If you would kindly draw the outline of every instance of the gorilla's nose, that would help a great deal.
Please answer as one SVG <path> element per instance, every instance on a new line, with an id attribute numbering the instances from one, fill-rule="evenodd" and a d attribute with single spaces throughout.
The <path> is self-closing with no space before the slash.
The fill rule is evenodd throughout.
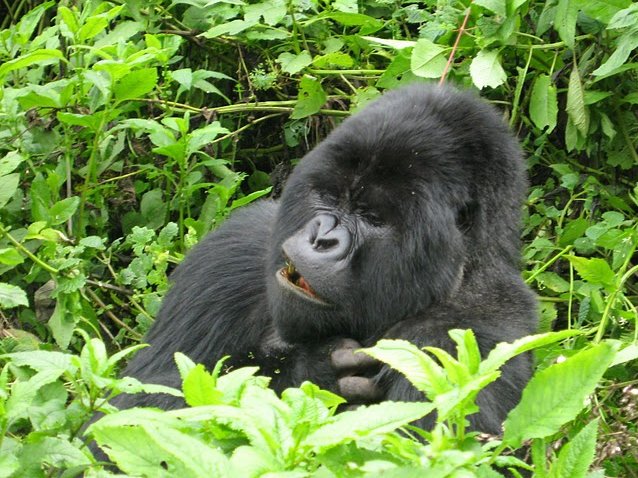
<path id="1" fill-rule="evenodd" d="M 346 228 L 340 225 L 337 217 L 331 214 L 323 213 L 318 215 L 309 222 L 307 232 L 308 241 L 313 249 L 318 252 L 328 253 L 336 258 L 341 258 L 345 256 L 349 249 L 351 241 L 350 235 Z"/>

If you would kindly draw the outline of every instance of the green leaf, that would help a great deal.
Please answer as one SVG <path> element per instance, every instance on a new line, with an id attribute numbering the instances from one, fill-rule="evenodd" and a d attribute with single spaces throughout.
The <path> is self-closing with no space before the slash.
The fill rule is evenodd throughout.
<path id="1" fill-rule="evenodd" d="M 333 417 L 329 423 L 322 426 L 307 437 L 304 444 L 320 451 L 342 444 L 368 436 L 387 433 L 429 414 L 434 408 L 433 403 L 417 402 L 384 402 L 376 405 L 360 407 L 353 411 L 344 412 Z"/>
<path id="2" fill-rule="evenodd" d="M 457 345 L 457 356 L 460 363 L 465 366 L 470 373 L 474 374 L 478 371 L 481 360 L 481 355 L 476 338 L 473 331 L 470 329 L 465 330 L 453 329 L 447 332 Z"/>
<path id="3" fill-rule="evenodd" d="M 191 406 L 210 405 L 214 405 L 222 402 L 222 392 L 216 389 L 216 380 L 211 374 L 207 372 L 205 368 L 202 364 L 198 364 L 194 368 L 190 370 L 183 382 L 184 397 L 187 404 Z"/>
<path id="4" fill-rule="evenodd" d="M 557 124 L 558 107 L 556 86 L 552 84 L 550 75 L 540 74 L 535 81 L 532 90 L 529 108 L 530 117 L 537 128 L 544 130 L 547 126 L 547 133 L 551 133 Z"/>
<path id="5" fill-rule="evenodd" d="M 576 218 L 568 223 L 563 230 L 560 236 L 559 241 L 559 245 L 562 247 L 573 244 L 575 240 L 583 236 L 590 224 L 588 220 L 584 218 Z"/>
<path id="6" fill-rule="evenodd" d="M 74 318 L 66 306 L 67 301 L 67 297 L 59 298 L 54 309 L 53 313 L 48 322 L 48 325 L 56 342 L 61 349 L 66 349 L 68 346 L 72 337 L 74 328 L 79 317 Z"/>
<path id="7" fill-rule="evenodd" d="M 13 196 L 17 189 L 19 184 L 20 176 L 18 173 L 12 173 L 0 177 L 0 208 L 4 207 L 6 204 Z"/>
<path id="8" fill-rule="evenodd" d="M 78 41 L 83 44 L 87 40 L 91 39 L 97 35 L 105 30 L 108 25 L 108 21 L 107 18 L 100 16 L 92 16 L 94 17 L 89 17 L 84 25 L 82 25 L 77 34 Z"/>
<path id="9" fill-rule="evenodd" d="M 163 225 L 166 217 L 167 206 L 163 200 L 163 193 L 159 188 L 145 192 L 140 203 L 140 211 L 143 217 L 146 222 L 145 226 L 151 229 L 157 229 Z"/>
<path id="10" fill-rule="evenodd" d="M 19 253 L 17 249 L 13 248 L 2 248 L 0 251 L 0 263 L 5 265 L 14 266 L 20 264 L 24 262 L 23 256 Z"/>
<path id="11" fill-rule="evenodd" d="M 4 282 L 0 282 L 0 309 L 6 309 L 21 306 L 28 306 L 29 304 L 25 291 L 18 287 Z"/>
<path id="12" fill-rule="evenodd" d="M 530 350 L 551 344 L 579 334 L 580 332 L 572 330 L 563 330 L 563 331 L 540 334 L 524 337 L 511 343 L 507 343 L 503 342 L 498 344 L 490 352 L 485 360 L 480 364 L 479 371 L 482 374 L 497 370 L 508 361 L 514 357 Z"/>
<path id="13" fill-rule="evenodd" d="M 474 0 L 474 4 L 481 6 L 494 13 L 500 16 L 505 17 L 507 12 L 506 11 L 506 0 Z"/>
<path id="14" fill-rule="evenodd" d="M 445 54 L 445 48 L 425 38 L 421 38 L 416 43 L 412 51 L 410 65 L 412 73 L 420 77 L 429 78 L 437 78 L 441 76 L 445 68 L 447 61 Z"/>
<path id="15" fill-rule="evenodd" d="M 15 151 L 9 151 L 0 161 L 0 176 L 4 176 L 14 171 L 25 159 L 19 152 Z"/>
<path id="16" fill-rule="evenodd" d="M 59 50 L 47 49 L 40 49 L 6 62 L 0 65 L 0 80 L 9 72 L 30 66 L 36 64 L 40 66 L 47 65 L 61 60 L 66 61 L 63 55 Z"/>
<path id="17" fill-rule="evenodd" d="M 616 49 L 603 65 L 592 72 L 593 75 L 598 76 L 604 76 L 609 74 L 624 64 L 629 57 L 632 51 L 638 47 L 638 30 L 634 29 L 625 33 L 619 38 Z"/>
<path id="18" fill-rule="evenodd" d="M 303 51 L 302 53 L 296 54 L 285 52 L 279 55 L 276 61 L 281 64 L 282 71 L 283 71 L 292 75 L 297 73 L 312 63 L 312 57 L 309 52 Z"/>
<path id="19" fill-rule="evenodd" d="M 506 81 L 507 76 L 501 65 L 499 55 L 497 50 L 481 50 L 473 60 L 470 65 L 470 74 L 473 82 L 480 90 L 487 86 L 494 88 L 498 87 Z"/>
<path id="20" fill-rule="evenodd" d="M 574 65 L 570 75 L 567 96 L 567 101 L 566 110 L 570 119 L 572 120 L 573 124 L 583 136 L 587 135 L 589 128 L 589 111 L 585 105 L 584 96 L 584 92 L 582 83 L 577 65 Z"/>
<path id="21" fill-rule="evenodd" d="M 327 96 L 323 89 L 319 80 L 309 76 L 304 76 L 300 82 L 300 86 L 297 103 L 291 116 L 292 119 L 297 119 L 309 116 L 318 112 L 325 103 L 327 99 Z"/>
<path id="22" fill-rule="evenodd" d="M 616 283 L 616 275 L 606 261 L 600 258 L 586 258 L 575 256 L 568 256 L 568 258 L 580 276 L 589 283 L 602 286 L 612 290 Z"/>
<path id="23" fill-rule="evenodd" d="M 114 426 L 100 425 L 99 421 L 92 428 L 93 435 L 112 461 L 125 473 L 137 476 L 179 476 L 197 478 L 224 478 L 233 475 L 227 467 L 228 460 L 219 450 L 207 446 L 196 438 L 164 425 L 149 423 L 131 426 Z"/>
<path id="24" fill-rule="evenodd" d="M 204 146 L 209 144 L 221 134 L 228 134 L 229 130 L 221 125 L 220 121 L 214 121 L 203 127 L 197 129 L 188 135 L 187 152 L 188 155 L 200 150 Z"/>
<path id="25" fill-rule="evenodd" d="M 157 84 L 158 78 L 156 68 L 143 68 L 145 69 L 135 70 L 130 72 L 117 82 L 113 89 L 116 101 L 119 102 L 138 97 L 142 97 L 153 90 Z"/>
<path id="26" fill-rule="evenodd" d="M 63 223 L 72 217 L 78 207 L 80 202 L 80 198 L 76 196 L 66 198 L 57 202 L 50 208 L 49 215 L 48 225 L 52 226 Z"/>
<path id="27" fill-rule="evenodd" d="M 451 387 L 441 366 L 425 353 L 412 343 L 402 340 L 392 340 L 382 339 L 373 348 L 362 349 L 363 352 L 387 364 L 404 375 L 418 390 L 422 391 L 430 398 L 450 390 Z"/>
<path id="28" fill-rule="evenodd" d="M 560 37 L 569 48 L 573 48 L 575 35 L 576 25 L 579 7 L 579 0 L 558 0 L 558 4 L 555 11 L 554 22 L 554 27 L 558 32 Z"/>
<path id="29" fill-rule="evenodd" d="M 593 461 L 595 455 L 598 420 L 594 420 L 587 425 L 562 448 L 557 459 L 552 465 L 547 478 L 586 478 L 588 470 Z"/>
<path id="30" fill-rule="evenodd" d="M 597 384 L 613 360 L 618 344 L 602 343 L 596 346 L 582 351 L 562 362 L 551 366 L 537 373 L 524 389 L 520 403 L 509 413 L 504 425 L 503 443 L 517 449 L 525 439 L 548 437 L 559 431 L 561 426 L 574 419 L 584 407 L 585 400 L 595 389 Z"/>
<path id="31" fill-rule="evenodd" d="M 634 3 L 630 0 L 588 0 L 579 2 L 579 6 L 585 14 L 603 23 L 608 24 L 607 29 L 620 28 L 632 26 L 636 25 L 638 21 L 638 4 Z"/>

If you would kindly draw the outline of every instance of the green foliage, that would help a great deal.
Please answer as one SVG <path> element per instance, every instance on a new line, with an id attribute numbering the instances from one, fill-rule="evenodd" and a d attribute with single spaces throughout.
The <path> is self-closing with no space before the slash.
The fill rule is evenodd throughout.
<path id="1" fill-rule="evenodd" d="M 635 183 L 638 160 L 637 80 L 638 8 L 632 0 L 594 1 L 575 0 L 369 1 L 336 0 L 332 2 L 267 0 L 205 2 L 198 0 L 23 2 L 0 4 L 0 351 L 13 353 L 0 375 L 2 386 L 0 476 L 44 476 L 41 468 L 81 470 L 93 462 L 78 435 L 80 422 L 101 404 L 99 397 L 139 386 L 114 380 L 112 364 L 98 371 L 75 362 L 96 353 L 95 364 L 107 359 L 90 337 L 102 336 L 116 351 L 138 341 L 151 324 L 168 285 L 167 273 L 202 236 L 220 224 L 232 210 L 280 188 L 285 171 L 340 120 L 385 90 L 411 81 L 450 81 L 476 90 L 502 108 L 528 153 L 531 181 L 524 223 L 524 278 L 540 294 L 541 332 L 565 328 L 563 335 L 542 335 L 499 346 L 481 361 L 471 332 L 453 332 L 457 357 L 433 348 L 426 353 L 402 342 L 383 342 L 368 352 L 403 372 L 437 409 L 439 420 L 423 445 L 386 431 L 412 420 L 416 409 L 387 407 L 333 415 L 338 399 L 307 385 L 283 398 L 274 397 L 254 370 L 229 380 L 179 358 L 188 403 L 196 409 L 225 406 L 229 416 L 223 433 L 209 424 L 219 418 L 210 409 L 191 419 L 132 413 L 125 419 L 144 421 L 138 427 L 104 426 L 101 437 L 136 470 L 165 474 L 151 458 L 167 452 L 166 465 L 191 477 L 206 469 L 228 474 L 238 462 L 253 463 L 247 476 L 275 473 L 328 476 L 421 476 L 423 467 L 442 476 L 464 476 L 465 466 L 478 476 L 496 476 L 492 464 L 509 464 L 500 449 L 532 438 L 531 452 L 537 476 L 584 476 L 592 461 L 609 476 L 632 476 L 638 467 L 635 454 L 623 452 L 636 447 L 637 432 L 633 410 L 638 342 L 636 266 L 638 190 Z M 537 348 L 539 373 L 508 420 L 503 446 L 461 441 L 477 392 L 498 377 L 500 367 L 514 355 Z M 251 429 L 241 427 L 244 408 L 238 400 L 245 387 L 265 402 Z M 325 448 L 294 448 L 332 423 L 335 437 L 316 435 Z M 51 353 L 60 364 L 48 368 L 16 353 Z M 124 449 L 131 442 L 150 444 L 136 462 Z M 264 435 L 275 424 L 295 438 Z M 566 442 L 555 457 L 553 438 Z M 527 415 L 538 417 L 534 424 L 524 424 Z M 362 422 L 377 431 L 356 428 Z M 265 447 L 254 448 L 259 435 Z M 166 451 L 166 443 L 183 443 Z"/>
<path id="2" fill-rule="evenodd" d="M 529 467 L 503 452 L 516 450 L 524 439 L 535 439 L 533 446 L 544 446 L 542 439 L 556 434 L 586 406 L 584 401 L 614 358 L 618 344 L 604 342 L 538 373 L 523 393 L 522 403 L 509 414 L 502 442 L 494 436 L 483 442 L 477 433 L 466 432 L 466 417 L 478 411 L 475 401 L 478 392 L 500 374 L 499 369 L 507 359 L 534 348 L 564 340 L 564 332 L 529 337 L 510 344 L 500 344 L 481 362 L 473 332 L 454 330 L 449 333 L 458 345 L 456 358 L 437 348 L 427 347 L 427 353 L 406 342 L 386 340 L 364 352 L 378 358 L 389 357 L 389 364 L 426 391 L 428 402 L 386 402 L 335 414 L 343 399 L 308 382 L 297 388 L 286 389 L 279 398 L 268 386 L 269 379 L 257 375 L 257 368 L 243 368 L 221 375 L 222 360 L 211 373 L 179 353 L 175 358 L 183 378 L 183 398 L 191 407 L 167 412 L 154 409 L 114 410 L 107 401 L 121 393 L 181 393 L 162 386 L 144 385 L 130 378 L 115 378 L 115 366 L 140 346 L 133 347 L 108 357 L 103 342 L 84 336 L 87 341 L 79 355 L 52 351 L 13 352 L 1 358 L 9 361 L 0 375 L 1 438 L 0 445 L 4 476 L 42 476 L 61 473 L 65 476 L 83 472 L 85 476 L 110 476 L 88 451 L 81 437 L 91 437 L 125 474 L 135 476 L 235 476 L 258 477 L 269 473 L 303 477 L 371 477 L 383 472 L 396 476 L 414 476 L 425 473 L 440 476 L 502 476 L 502 467 Z M 553 477 L 584 476 L 593 460 L 598 421 L 592 421 L 559 450 L 557 457 L 535 464 Z M 408 424 L 436 410 L 438 423 L 427 433 Z M 81 433 L 79 427 L 97 409 L 108 413 Z M 579 370 L 578 378 L 571 380 L 574 369 Z M 563 403 L 556 398 L 565 396 L 569 398 Z M 441 360 L 440 365 L 432 361 L 432 356 Z"/>

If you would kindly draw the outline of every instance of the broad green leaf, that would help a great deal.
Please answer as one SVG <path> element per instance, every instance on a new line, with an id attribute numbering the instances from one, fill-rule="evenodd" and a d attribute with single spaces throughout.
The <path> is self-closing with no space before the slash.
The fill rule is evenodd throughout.
<path id="1" fill-rule="evenodd" d="M 297 54 L 286 52 L 280 54 L 276 60 L 281 66 L 282 71 L 292 75 L 298 73 L 306 67 L 313 63 L 313 59 L 310 53 L 306 51 L 302 51 L 301 53 Z M 316 58 L 322 58 L 321 56 Z"/>
<path id="2" fill-rule="evenodd" d="M 580 276 L 589 283 L 602 286 L 606 288 L 613 288 L 616 283 L 616 275 L 606 261 L 600 258 L 586 258 L 575 256 L 568 256 L 568 258 Z"/>
<path id="3" fill-rule="evenodd" d="M 538 129 L 544 130 L 547 126 L 547 133 L 551 133 L 557 124 L 558 107 L 557 96 L 557 90 L 549 75 L 541 74 L 536 79 L 533 86 L 530 100 L 529 109 L 530 117 Z"/>
<path id="4" fill-rule="evenodd" d="M 246 4 L 244 7 L 244 19 L 249 22 L 256 24 L 260 21 L 258 20 L 263 17 L 265 24 L 273 26 L 277 24 L 286 16 L 286 0 L 262 0 L 261 2 L 253 4 Z"/>
<path id="5" fill-rule="evenodd" d="M 603 65 L 592 72 L 593 75 L 598 76 L 604 76 L 609 74 L 624 64 L 629 57 L 632 51 L 638 47 L 638 29 L 633 29 L 623 34 L 618 40 L 616 49 Z"/>
<path id="6" fill-rule="evenodd" d="M 359 33 L 362 35 L 367 35 L 375 32 L 384 27 L 383 22 L 373 17 L 364 14 L 356 13 L 350 13 L 337 11 L 326 13 L 322 13 L 314 18 L 318 20 L 325 19 L 331 19 L 345 26 L 361 26 Z"/>
<path id="7" fill-rule="evenodd" d="M 524 337 L 511 343 L 502 342 L 496 345 L 490 352 L 485 360 L 480 364 L 479 371 L 482 374 L 497 370 L 508 361 L 514 357 L 522 353 L 572 337 L 579 334 L 581 332 L 570 330 L 564 330 L 557 332 L 553 332 Z"/>
<path id="8" fill-rule="evenodd" d="M 422 38 L 417 41 L 412 51 L 410 66 L 412 72 L 419 77 L 430 78 L 437 78 L 441 76 L 445 68 L 447 61 L 445 54 L 446 49 L 442 46 L 438 45 L 427 39 Z"/>
<path id="9" fill-rule="evenodd" d="M 570 75 L 567 96 L 567 100 L 566 111 L 573 124 L 583 136 L 587 135 L 589 128 L 589 112 L 584 101 L 584 90 L 577 65 L 574 65 Z"/>
<path id="10" fill-rule="evenodd" d="M 112 461 L 125 473 L 137 476 L 177 476 L 197 478 L 225 478 L 232 475 L 228 469 L 228 460 L 219 450 L 206 445 L 193 436 L 186 435 L 178 430 L 164 426 L 147 423 L 141 425 L 109 427 L 105 425 L 92 427 L 93 435 Z"/>
<path id="11" fill-rule="evenodd" d="M 327 99 L 327 96 L 323 89 L 319 80 L 309 76 L 304 76 L 300 82 L 300 85 L 297 103 L 291 116 L 292 119 L 299 119 L 309 116 L 318 112 L 325 103 Z"/>
<path id="12" fill-rule="evenodd" d="M 50 208 L 48 225 L 52 226 L 61 224 L 71 218 L 79 206 L 80 198 L 76 196 L 71 196 L 73 197 L 66 198 L 57 202 Z"/>
<path id="13" fill-rule="evenodd" d="M 0 80 L 9 72 L 30 66 L 36 64 L 41 65 L 39 66 L 50 64 L 61 60 L 66 61 L 61 51 L 50 49 L 40 49 L 6 62 L 0 65 Z"/>
<path id="14" fill-rule="evenodd" d="M 14 266 L 20 264 L 24 262 L 24 257 L 19 253 L 17 249 L 13 248 L 2 248 L 0 251 L 0 264 L 6 264 L 4 265 Z"/>
<path id="15" fill-rule="evenodd" d="M 102 113 L 90 114 L 85 115 L 60 111 L 58 111 L 56 115 L 59 121 L 63 123 L 68 124 L 74 126 L 80 126 L 89 128 L 90 130 L 97 131 L 99 128 L 102 121 Z"/>
<path id="16" fill-rule="evenodd" d="M 369 36 L 362 36 L 361 38 L 372 42 L 391 47 L 397 50 L 413 47 L 417 44 L 413 41 L 401 40 L 397 40 L 381 38 Z"/>
<path id="17" fill-rule="evenodd" d="M 52 6 L 58 2 L 52 1 L 48 1 L 30 10 L 21 17 L 16 29 L 19 35 L 22 44 L 26 44 L 31 38 L 41 19 L 43 14 Z"/>
<path id="18" fill-rule="evenodd" d="M 448 333 L 453 340 L 457 345 L 457 355 L 459 362 L 465 366 L 471 374 L 475 374 L 478 371 L 481 360 L 481 355 L 475 335 L 471 329 L 462 330 L 456 329 L 451 329 Z"/>
<path id="19" fill-rule="evenodd" d="M 552 464 L 547 478 L 585 478 L 595 456 L 597 430 L 598 426 L 598 420 L 594 420 L 585 427 L 565 445 L 561 448 L 557 460 Z"/>
<path id="20" fill-rule="evenodd" d="M 501 65 L 499 55 L 497 50 L 481 50 L 473 60 L 470 65 L 470 74 L 473 82 L 480 90 L 487 86 L 494 88 L 498 87 L 506 81 L 507 76 Z"/>
<path id="21" fill-rule="evenodd" d="M 211 374 L 207 372 L 205 368 L 202 364 L 198 364 L 187 375 L 183 382 L 183 390 L 186 403 L 191 406 L 210 405 L 214 405 L 221 402 L 222 392 L 216 389 L 216 380 Z"/>
<path id="22" fill-rule="evenodd" d="M 74 373 L 78 369 L 74 364 L 72 355 L 56 351 L 33 350 L 33 351 L 16 352 L 4 355 L 4 357 L 8 357 L 15 366 L 23 367 L 27 366 L 38 372 L 49 371 L 53 371 L 60 375 L 66 372 Z"/>
<path id="23" fill-rule="evenodd" d="M 53 437 L 34 434 L 25 440 L 25 444 L 22 450 L 23 457 L 28 458 L 22 461 L 21 476 L 40 476 L 42 464 L 45 463 L 49 466 L 63 469 L 90 465 L 90 459 L 66 437 Z"/>
<path id="24" fill-rule="evenodd" d="M 0 176 L 4 176 L 8 174 L 13 172 L 25 159 L 19 152 L 15 151 L 9 151 L 4 157 L 0 159 Z"/>
<path id="25" fill-rule="evenodd" d="M 392 340 L 382 339 L 372 348 L 363 349 L 362 351 L 376 359 L 385 363 L 405 376 L 418 390 L 422 391 L 430 398 L 452 389 L 441 366 L 425 353 L 412 343 L 402 340 Z"/>
<path id="26" fill-rule="evenodd" d="M 73 35 L 78 31 L 79 25 L 75 13 L 70 9 L 65 6 L 61 5 L 58 9 L 58 15 L 60 15 L 62 21 Z M 68 36 L 68 33 L 65 35 Z"/>
<path id="27" fill-rule="evenodd" d="M 344 412 L 333 417 L 329 423 L 320 427 L 304 440 L 304 444 L 320 451 L 367 436 L 382 434 L 395 430 L 429 414 L 434 408 L 433 403 L 417 402 L 384 402 L 379 404 L 360 407 L 353 411 Z"/>
<path id="28" fill-rule="evenodd" d="M 130 99 L 144 96 L 155 88 L 158 80 L 156 68 L 143 68 L 145 69 L 135 70 L 127 74 L 116 83 L 113 89 L 116 101 L 120 102 Z"/>
<path id="29" fill-rule="evenodd" d="M 607 29 L 618 28 L 637 25 L 638 20 L 638 4 L 634 3 L 632 5 L 632 0 L 587 0 L 579 2 L 579 6 L 585 14 L 605 24 L 608 24 Z"/>
<path id="30" fill-rule="evenodd" d="M 583 235 L 589 226 L 590 222 L 586 219 L 581 217 L 582 218 L 577 218 L 569 222 L 564 228 L 560 236 L 559 241 L 559 245 L 562 247 L 573 244 L 575 240 L 583 236 Z"/>
<path id="31" fill-rule="evenodd" d="M 0 282 L 0 309 L 6 309 L 21 306 L 27 306 L 29 305 L 26 293 L 21 288 L 4 282 Z"/>
<path id="32" fill-rule="evenodd" d="M 506 11 L 506 0 L 474 0 L 474 4 L 481 6 L 494 13 L 500 16 L 505 17 L 507 12 Z"/>
<path id="33" fill-rule="evenodd" d="M 80 28 L 77 33 L 77 37 L 79 42 L 84 42 L 94 37 L 105 30 L 108 25 L 108 22 L 106 18 L 101 16 L 94 16 L 88 18 L 84 24 Z"/>
<path id="34" fill-rule="evenodd" d="M 200 35 L 206 38 L 215 38 L 224 35 L 236 35 L 241 32 L 249 28 L 254 25 L 258 21 L 253 19 L 253 21 L 234 20 L 217 25 L 211 28 L 205 32 Z"/>
<path id="35" fill-rule="evenodd" d="M 9 201 L 12 198 L 18 187 L 20 179 L 20 175 L 17 173 L 12 173 L 0 177 L 0 208 L 4 207 Z"/>
<path id="36" fill-rule="evenodd" d="M 525 439 L 548 437 L 559 431 L 562 426 L 574 419 L 579 412 L 584 408 L 585 400 L 595 389 L 597 384 L 613 360 L 617 349 L 617 344 L 603 343 L 582 351 L 562 362 L 551 366 L 537 373 L 524 389 L 520 403 L 509 413 L 504 425 L 503 443 L 517 449 Z"/>
<path id="37" fill-rule="evenodd" d="M 190 133 L 187 146 L 187 154 L 192 154 L 197 151 L 199 151 L 204 146 L 210 143 L 221 134 L 228 134 L 229 130 L 221 125 L 220 121 L 213 121 L 213 122 Z"/>
<path id="38" fill-rule="evenodd" d="M 75 326 L 80 317 L 74 318 L 66 306 L 66 301 L 64 300 L 58 299 L 52 315 L 48 321 L 48 325 L 56 342 L 61 349 L 66 349 L 68 346 L 72 337 Z"/>
<path id="39" fill-rule="evenodd" d="M 146 222 L 145 226 L 151 229 L 156 229 L 162 226 L 166 218 L 166 214 L 167 206 L 163 199 L 163 192 L 158 188 L 145 192 L 140 203 L 140 211 L 143 217 Z"/>
<path id="40" fill-rule="evenodd" d="M 559 34 L 560 37 L 569 48 L 573 48 L 575 35 L 576 25 L 579 7 L 579 0 L 558 0 L 554 18 L 554 27 Z"/>

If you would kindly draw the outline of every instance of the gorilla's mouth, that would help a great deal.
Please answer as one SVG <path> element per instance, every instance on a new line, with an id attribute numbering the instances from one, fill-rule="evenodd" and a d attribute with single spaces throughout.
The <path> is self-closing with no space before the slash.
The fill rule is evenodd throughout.
<path id="1" fill-rule="evenodd" d="M 288 289 L 313 301 L 323 305 L 327 305 L 316 293 L 305 278 L 299 273 L 290 259 L 286 258 L 286 265 L 278 271 L 277 275 L 279 283 Z"/>

